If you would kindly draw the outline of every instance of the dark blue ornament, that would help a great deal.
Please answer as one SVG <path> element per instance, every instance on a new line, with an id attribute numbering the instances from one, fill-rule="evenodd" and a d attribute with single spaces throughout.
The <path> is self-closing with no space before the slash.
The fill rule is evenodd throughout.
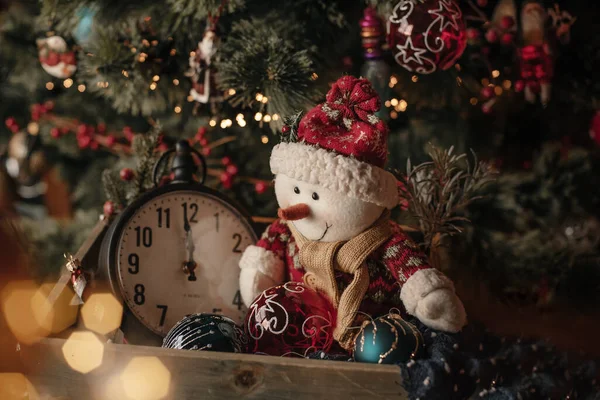
<path id="1" fill-rule="evenodd" d="M 406 362 L 411 359 L 418 358 L 424 350 L 424 343 L 422 335 L 416 327 L 402 319 L 399 314 L 389 314 L 372 320 L 368 320 L 364 322 L 358 335 L 355 340 L 354 359 L 359 362 L 363 362 L 385 364 L 393 364 L 401 362 Z"/>
<path id="2" fill-rule="evenodd" d="M 243 331 L 230 319 L 221 315 L 200 313 L 187 316 L 176 324 L 169 332 L 164 339 L 162 347 L 166 348 L 190 350 L 202 350 L 240 353 L 244 352 L 247 344 L 247 340 Z"/>

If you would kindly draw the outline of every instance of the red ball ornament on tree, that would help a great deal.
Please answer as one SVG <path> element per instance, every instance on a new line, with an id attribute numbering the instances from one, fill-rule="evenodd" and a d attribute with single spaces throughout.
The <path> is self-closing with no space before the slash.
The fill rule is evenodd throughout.
<path id="1" fill-rule="evenodd" d="M 499 37 L 498 33 L 497 31 L 493 29 L 489 29 L 486 33 L 485 38 L 486 36 L 486 40 L 490 43 L 495 43 L 498 41 Z"/>
<path id="2" fill-rule="evenodd" d="M 133 179 L 134 175 L 134 173 L 132 169 L 128 168 L 123 168 L 120 172 L 120 178 L 124 181 L 130 181 Z"/>
<path id="3" fill-rule="evenodd" d="M 397 63 L 409 71 L 424 74 L 431 74 L 439 69 L 445 70 L 453 66 L 457 60 L 464 52 L 467 42 L 466 29 L 461 9 L 455 0 L 424 0 L 417 2 L 410 0 L 400 0 L 395 6 L 389 19 L 389 30 L 388 43 Z"/>
<path id="4" fill-rule="evenodd" d="M 511 33 L 504 33 L 502 36 L 501 41 L 502 45 L 507 46 L 511 45 L 514 41 L 515 36 Z"/>
<path id="5" fill-rule="evenodd" d="M 525 82 L 520 80 L 515 83 L 515 91 L 518 92 L 518 93 L 523 91 L 525 87 Z"/>
<path id="6" fill-rule="evenodd" d="M 106 217 L 109 217 L 114 213 L 115 209 L 114 203 L 110 201 L 106 201 L 103 206 L 103 212 Z"/>
<path id="7" fill-rule="evenodd" d="M 315 291 L 298 282 L 287 282 L 286 284 L 267 289 L 250 306 L 245 319 L 244 328 L 249 339 L 248 352 L 278 356 L 289 355 L 305 355 L 310 352 L 321 351 L 328 352 L 333 343 L 333 331 L 335 327 L 335 310 L 329 301 Z"/>
<path id="8" fill-rule="evenodd" d="M 134 135 L 132 128 L 128 126 L 127 126 L 122 130 L 125 137 L 129 142 L 132 142 Z"/>
<path id="9" fill-rule="evenodd" d="M 470 40 L 477 40 L 480 36 L 480 32 L 478 29 L 474 28 L 468 28 L 466 32 L 467 32 L 467 38 Z"/>
<path id="10" fill-rule="evenodd" d="M 226 172 L 231 175 L 234 176 L 238 174 L 239 170 L 237 166 L 233 164 L 231 164 L 226 167 Z"/>
<path id="11" fill-rule="evenodd" d="M 50 132 L 51 137 L 55 139 L 58 139 L 61 135 L 60 129 L 56 127 L 55 127 L 51 129 Z"/>
<path id="12" fill-rule="evenodd" d="M 232 187 L 232 176 L 229 174 L 225 172 L 223 172 L 220 176 L 219 178 L 221 183 L 224 188 L 229 189 Z"/>
<path id="13" fill-rule="evenodd" d="M 115 136 L 111 135 L 108 135 L 106 138 L 106 146 L 110 148 L 111 148 L 116 144 L 116 140 Z"/>
<path id="14" fill-rule="evenodd" d="M 486 7 L 488 3 L 488 0 L 477 0 L 477 5 L 480 7 Z"/>
<path id="15" fill-rule="evenodd" d="M 266 191 L 267 187 L 267 185 L 264 181 L 260 181 L 256 183 L 255 184 L 255 190 L 257 194 L 262 194 Z"/>
<path id="16" fill-rule="evenodd" d="M 481 96 L 485 99 L 489 99 L 493 97 L 494 95 L 494 91 L 492 87 L 487 86 L 487 87 L 482 88 L 481 92 Z"/>
<path id="17" fill-rule="evenodd" d="M 221 159 L 222 164 L 226 166 L 232 163 L 232 161 L 230 157 L 228 156 L 226 156 Z"/>

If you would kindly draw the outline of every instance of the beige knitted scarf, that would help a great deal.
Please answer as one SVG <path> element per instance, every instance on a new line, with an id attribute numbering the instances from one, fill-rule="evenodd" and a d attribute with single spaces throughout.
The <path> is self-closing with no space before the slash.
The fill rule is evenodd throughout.
<path id="1" fill-rule="evenodd" d="M 386 209 L 379 219 L 369 228 L 349 241 L 329 242 L 312 241 L 300 234 L 291 221 L 287 223 L 299 247 L 300 263 L 305 269 L 304 281 L 308 286 L 325 295 L 330 299 L 337 311 L 337 323 L 334 332 L 334 339 L 339 342 L 341 346 L 347 350 L 352 348 L 354 339 L 358 331 L 353 332 L 350 328 L 370 283 L 368 271 L 365 261 L 368 256 L 385 242 L 392 234 L 391 228 L 388 222 L 391 213 Z M 352 281 L 340 295 L 335 277 L 334 269 L 353 275 Z"/>

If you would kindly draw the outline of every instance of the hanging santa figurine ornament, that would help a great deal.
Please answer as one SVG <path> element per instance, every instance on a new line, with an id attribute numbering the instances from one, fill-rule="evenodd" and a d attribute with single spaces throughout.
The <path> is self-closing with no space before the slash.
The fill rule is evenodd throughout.
<path id="1" fill-rule="evenodd" d="M 192 87 L 190 94 L 194 101 L 204 104 L 210 103 L 212 105 L 223 100 L 223 93 L 218 90 L 216 86 L 215 73 L 213 62 L 216 54 L 219 42 L 219 38 L 216 32 L 216 28 L 218 19 L 218 15 L 215 17 L 209 16 L 209 20 L 202 39 L 198 44 L 197 49 L 190 54 L 189 63 L 190 68 L 186 75 L 190 77 L 192 81 Z M 220 14 L 223 5 L 218 9 Z"/>
<path id="2" fill-rule="evenodd" d="M 516 87 L 524 89 L 525 99 L 531 103 L 535 103 L 538 94 L 543 106 L 549 102 L 551 94 L 551 83 L 553 75 L 553 60 L 549 44 L 546 39 L 546 32 L 545 27 L 547 16 L 541 2 L 534 0 L 527 0 L 522 7 L 521 16 L 522 39 L 523 45 L 519 50 L 520 70 L 520 80 L 516 83 Z"/>
<path id="3" fill-rule="evenodd" d="M 444 70 L 451 68 L 464 51 L 467 43 L 466 29 L 461 10 L 455 0 L 401 0 L 394 8 L 388 20 L 388 43 L 397 63 L 409 71 L 424 74 L 431 74 L 439 69 Z"/>
<path id="4" fill-rule="evenodd" d="M 54 77 L 64 79 L 71 77 L 76 72 L 77 68 L 76 58 L 74 49 L 70 48 L 62 37 L 58 36 L 51 36 L 36 41 L 38 49 L 38 54 L 42 67 L 46 72 Z"/>

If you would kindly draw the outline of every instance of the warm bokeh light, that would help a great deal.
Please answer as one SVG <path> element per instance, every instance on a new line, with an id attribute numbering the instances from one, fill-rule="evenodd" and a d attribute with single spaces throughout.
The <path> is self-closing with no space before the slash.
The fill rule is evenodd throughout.
<path id="1" fill-rule="evenodd" d="M 499 70 L 496 70 L 492 71 L 492 77 L 494 78 L 498 78 L 500 76 L 500 72 Z"/>
<path id="2" fill-rule="evenodd" d="M 27 129 L 28 133 L 35 136 L 36 135 L 39 133 L 39 127 L 38 123 L 34 122 L 30 122 L 27 126 Z"/>
<path id="3" fill-rule="evenodd" d="M 392 98 L 390 102 L 392 106 L 394 106 L 398 105 L 399 102 L 397 98 Z"/>
<path id="4" fill-rule="evenodd" d="M 478 99 L 474 97 L 473 96 L 470 100 L 470 104 L 472 105 L 476 105 L 478 103 Z"/>
<path id="5" fill-rule="evenodd" d="M 129 363 L 121 375 L 120 379 L 125 393 L 128 398 L 132 400 L 158 400 L 167 396 L 169 389 L 171 376 L 169 371 L 157 357 L 135 357 Z"/>
<path id="6" fill-rule="evenodd" d="M 266 114 L 265 116 L 264 114 L 263 121 L 267 123 L 271 121 L 271 116 L 268 114 Z"/>
<path id="7" fill-rule="evenodd" d="M 496 86 L 494 90 L 495 94 L 498 96 L 500 96 L 503 92 L 503 90 L 501 86 Z"/>
<path id="8" fill-rule="evenodd" d="M 261 102 L 263 98 L 263 95 L 260 93 L 258 93 L 255 98 L 257 99 L 255 100 Z"/>
<path id="9" fill-rule="evenodd" d="M 52 333 L 60 333 L 75 324 L 78 310 L 78 306 L 70 304 L 75 294 L 71 288 L 65 284 L 46 283 L 41 285 L 35 293 L 31 301 L 31 305 L 35 319 L 44 329 Z M 52 292 L 52 299 L 50 296 Z"/>
<path id="10" fill-rule="evenodd" d="M 45 86 L 47 90 L 53 90 L 54 86 L 54 83 L 50 82 L 47 82 Z"/>
<path id="11" fill-rule="evenodd" d="M 15 400 L 19 399 L 35 400 L 41 399 L 36 390 L 29 380 L 21 373 L 0 373 L 0 399 L 5 400 Z"/>
<path id="12" fill-rule="evenodd" d="M 107 334 L 115 330 L 120 327 L 123 311 L 123 305 L 110 293 L 94 293 L 87 300 L 81 309 L 81 315 L 84 326 L 88 329 L 101 334 Z"/>
<path id="13" fill-rule="evenodd" d="M 174 109 L 174 112 L 178 114 L 179 112 L 180 114 L 182 110 L 180 106 L 176 106 Z"/>
<path id="14" fill-rule="evenodd" d="M 1 294 L 0 299 L 2 303 L 2 311 L 8 327 L 18 340 L 26 344 L 31 344 L 36 342 L 50 333 L 50 329 L 46 329 L 36 320 L 32 307 L 34 297 L 38 289 L 38 285 L 31 281 L 15 281 L 7 284 Z"/>
<path id="15" fill-rule="evenodd" d="M 236 90 L 232 88 L 228 90 L 228 94 L 231 96 L 235 95 L 236 94 Z"/>
<path id="16" fill-rule="evenodd" d="M 176 86 L 178 86 L 180 82 L 179 81 L 178 79 L 173 79 L 173 84 Z"/>
<path id="17" fill-rule="evenodd" d="M 63 81 L 63 84 L 65 88 L 69 88 L 74 84 L 73 79 L 69 78 Z"/>
<path id="18" fill-rule="evenodd" d="M 418 82 L 419 77 L 417 75 L 413 75 L 411 79 L 413 83 L 414 81 L 414 83 Z"/>
<path id="19" fill-rule="evenodd" d="M 268 136 L 264 135 L 261 136 L 261 141 L 263 144 L 267 144 L 269 141 L 269 140 Z"/>
<path id="20" fill-rule="evenodd" d="M 63 344 L 62 351 L 63 355 L 68 365 L 75 371 L 85 374 L 99 367 L 102 363 L 104 351 L 103 343 L 91 332 L 83 331 L 85 332 L 75 332 L 71 334 L 67 341 Z"/>
<path id="21" fill-rule="evenodd" d="M 80 84 L 79 86 L 78 84 L 78 91 L 80 92 L 84 92 L 86 90 L 86 86 L 84 84 Z"/>
<path id="22" fill-rule="evenodd" d="M 260 121 L 262 119 L 263 115 L 262 113 L 258 112 L 254 115 L 256 116 L 254 117 L 256 121 Z"/>
<path id="23" fill-rule="evenodd" d="M 275 113 L 274 115 L 273 113 L 272 120 L 275 121 L 279 120 L 279 115 Z"/>
<path id="24" fill-rule="evenodd" d="M 402 112 L 406 111 L 408 105 L 407 101 L 404 100 L 400 100 L 400 102 L 398 104 L 397 110 Z"/>
<path id="25" fill-rule="evenodd" d="M 217 123 L 217 122 L 215 119 L 211 119 L 209 122 L 209 124 L 211 127 L 215 127 Z"/>

